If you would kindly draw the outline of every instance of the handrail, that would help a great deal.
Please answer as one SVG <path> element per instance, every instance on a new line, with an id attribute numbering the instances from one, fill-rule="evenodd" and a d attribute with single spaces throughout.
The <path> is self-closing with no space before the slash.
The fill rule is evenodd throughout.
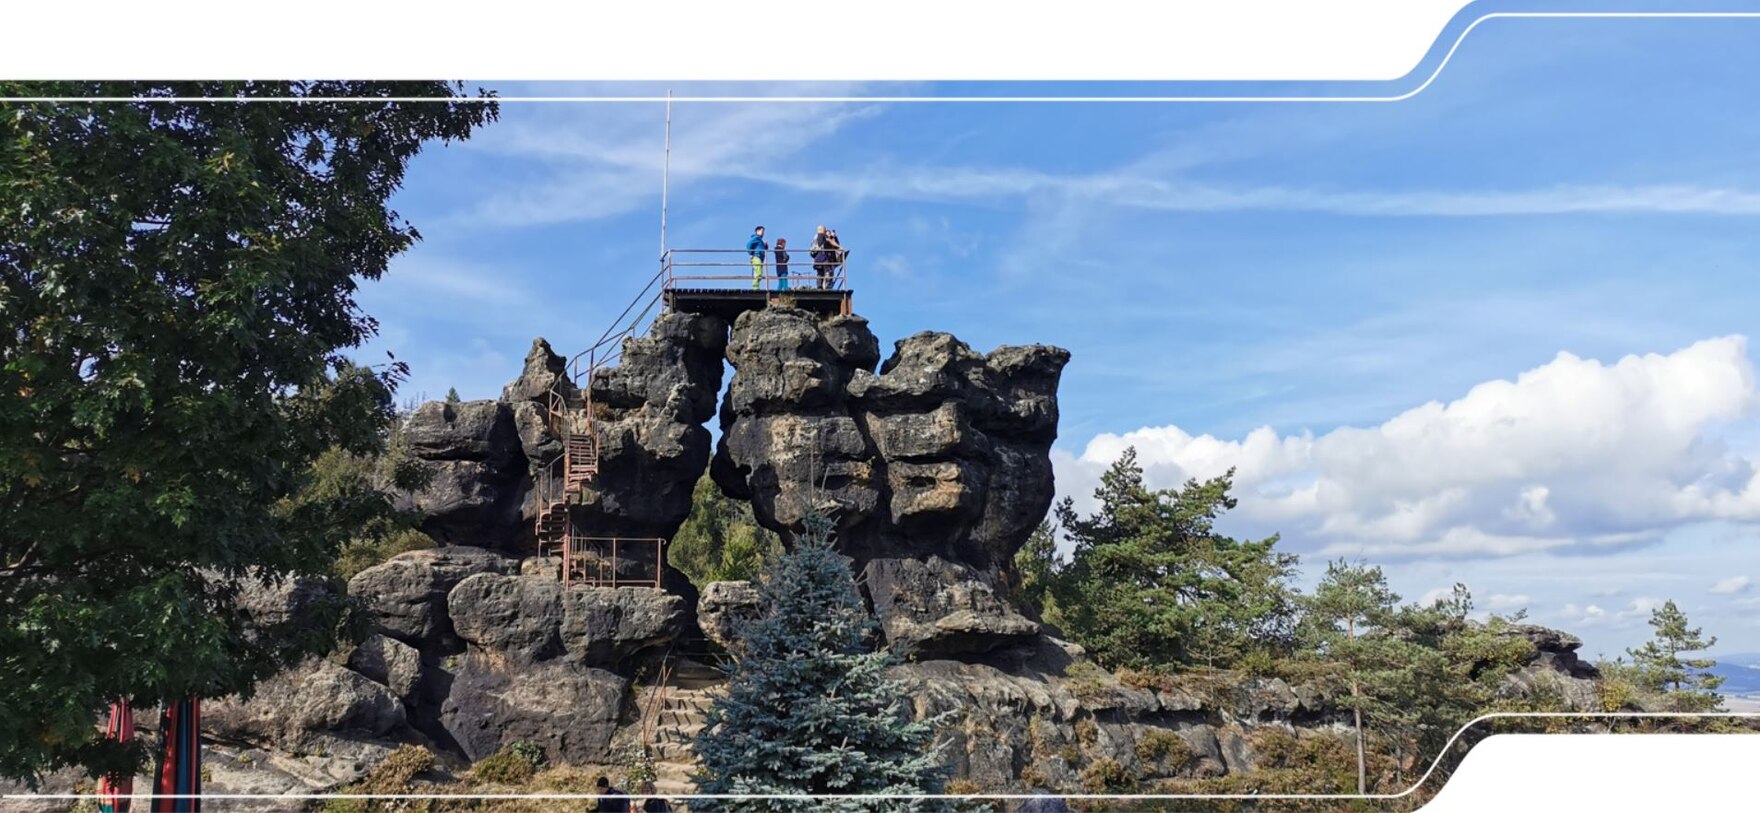
<path id="1" fill-rule="evenodd" d="M 775 247 L 759 250 L 740 248 L 668 248 L 661 256 L 662 290 L 673 291 L 679 281 L 708 282 L 742 282 L 756 280 L 759 288 L 775 291 L 843 290 L 847 288 L 848 277 L 847 264 L 849 249 L 829 250 L 836 257 L 826 260 L 812 258 L 814 250 L 810 247 L 784 249 L 790 254 L 789 269 L 800 269 L 785 276 L 779 273 L 780 266 L 775 260 Z M 689 271 L 713 269 L 753 268 L 752 258 L 757 260 L 758 274 L 677 273 L 679 268 Z M 697 255 L 733 255 L 741 259 L 726 261 L 681 261 L 674 258 L 674 254 Z M 754 250 L 761 255 L 756 258 L 750 256 Z"/>

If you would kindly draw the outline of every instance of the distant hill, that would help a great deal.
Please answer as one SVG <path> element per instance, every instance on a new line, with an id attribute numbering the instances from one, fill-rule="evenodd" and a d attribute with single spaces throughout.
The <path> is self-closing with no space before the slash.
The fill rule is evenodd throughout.
<path id="1" fill-rule="evenodd" d="M 1743 653 L 1717 657 L 1717 665 L 1709 671 L 1725 678 L 1724 684 L 1717 690 L 1722 694 L 1736 696 L 1760 696 L 1760 653 Z"/>

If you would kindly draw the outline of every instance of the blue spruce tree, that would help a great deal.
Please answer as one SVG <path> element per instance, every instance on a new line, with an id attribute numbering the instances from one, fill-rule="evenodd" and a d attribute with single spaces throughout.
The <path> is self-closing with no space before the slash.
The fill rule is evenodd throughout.
<path id="1" fill-rule="evenodd" d="M 903 685 L 884 676 L 891 654 L 876 647 L 876 628 L 856 590 L 848 563 L 833 549 L 831 521 L 820 513 L 808 516 L 792 550 L 773 561 L 759 587 L 764 614 L 742 634 L 727 694 L 716 699 L 695 745 L 701 768 L 696 778 L 699 792 L 721 794 L 941 794 L 947 773 L 929 721 L 911 721 Z M 893 811 L 949 809 L 945 801 L 876 798 L 837 800 L 693 800 L 692 810 L 774 810 Z"/>

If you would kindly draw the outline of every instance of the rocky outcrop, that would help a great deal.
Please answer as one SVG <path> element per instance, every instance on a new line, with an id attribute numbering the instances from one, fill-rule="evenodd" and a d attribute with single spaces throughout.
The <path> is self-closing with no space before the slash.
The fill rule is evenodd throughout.
<path id="1" fill-rule="evenodd" d="M 344 733 L 367 738 L 386 738 L 402 734 L 408 721 L 402 704 L 389 688 L 353 671 L 319 658 L 261 683 L 250 698 L 229 697 L 203 704 L 203 724 L 209 731 L 223 737 L 255 743 L 272 743 L 285 747 L 302 745 L 313 735 Z"/>
<path id="2" fill-rule="evenodd" d="M 1032 636 L 1038 628 L 997 597 L 1002 573 L 1049 506 L 1054 492 L 1049 450 L 1056 433 L 1056 385 L 1069 353 L 1047 346 L 1004 347 L 984 356 L 946 333 L 922 333 L 900 341 L 877 375 L 878 343 L 860 316 L 821 318 L 795 309 L 775 308 L 741 314 L 733 328 L 726 355 L 736 370 L 721 412 L 722 439 L 710 472 L 728 495 L 751 500 L 759 522 L 786 535 L 814 507 L 835 514 L 840 550 L 853 557 L 858 569 L 869 569 L 868 595 L 889 637 L 902 652 L 930 654 L 980 653 Z"/>
<path id="3" fill-rule="evenodd" d="M 348 668 L 371 680 L 386 686 L 401 701 L 407 704 L 414 704 L 421 673 L 421 655 L 414 647 L 383 635 L 374 635 L 357 647 L 347 661 Z"/>
<path id="4" fill-rule="evenodd" d="M 678 635 L 687 610 L 681 597 L 649 588 L 566 587 L 545 575 L 516 576 L 482 573 L 461 580 L 448 596 L 449 617 L 460 638 L 469 644 L 461 668 L 449 677 L 449 690 L 439 708 L 439 722 L 451 740 L 471 759 L 480 759 L 519 739 L 543 746 L 551 759 L 579 764 L 603 760 L 624 710 L 631 659 L 656 650 Z"/>
<path id="5" fill-rule="evenodd" d="M 725 649 L 733 650 L 744 625 L 757 618 L 761 611 L 761 599 L 755 585 L 747 581 L 712 582 L 703 587 L 697 606 L 697 619 L 700 629 L 707 638 Z"/>
<path id="6" fill-rule="evenodd" d="M 932 657 L 963 653 L 981 653 L 1028 640 L 1040 631 L 1039 625 L 1014 611 L 995 592 L 983 576 L 964 565 L 932 555 L 926 559 L 884 558 L 869 560 L 862 573 L 886 639 L 896 653 L 907 656 Z"/>
<path id="7" fill-rule="evenodd" d="M 462 647 L 454 632 L 446 604 L 447 595 L 459 582 L 473 575 L 485 573 L 511 574 L 518 571 L 518 561 L 481 548 L 456 546 L 406 552 L 357 574 L 349 581 L 348 592 L 363 601 L 373 614 L 379 633 L 417 647 L 432 656 L 461 651 Z"/>
<path id="8" fill-rule="evenodd" d="M 552 761 L 586 764 L 605 761 L 628 691 L 628 680 L 612 672 L 563 660 L 537 662 L 517 669 L 501 668 L 481 658 L 472 657 L 457 676 L 441 711 L 445 728 L 465 756 L 474 761 L 490 756 L 509 743 L 523 740 L 539 745 Z"/>
<path id="9" fill-rule="evenodd" d="M 1501 637 L 1524 640 L 1532 646 L 1532 654 L 1527 663 L 1506 678 L 1503 690 L 1507 696 L 1553 697 L 1567 709 L 1581 711 L 1602 711 L 1597 681 L 1601 672 L 1592 664 L 1581 660 L 1577 654 L 1582 644 L 1580 638 L 1558 630 L 1531 624 L 1511 624 L 1497 630 Z"/>
<path id="10" fill-rule="evenodd" d="M 669 538 L 689 514 L 693 487 L 708 465 L 712 437 L 703 425 L 714 413 L 723 373 L 722 355 L 727 341 L 727 323 L 719 317 L 667 312 L 656 319 L 646 336 L 625 338 L 617 365 L 598 370 L 591 384 L 601 448 L 599 475 L 586 487 L 576 511 L 577 522 L 597 536 Z"/>
<path id="11" fill-rule="evenodd" d="M 421 530 L 443 544 L 516 550 L 525 546 L 528 535 L 521 513 L 531 482 L 512 406 L 500 401 L 487 400 L 457 403 L 427 402 L 405 419 L 398 441 L 407 457 L 421 472 L 427 482 L 417 491 L 400 494 L 399 507 L 422 514 Z"/>

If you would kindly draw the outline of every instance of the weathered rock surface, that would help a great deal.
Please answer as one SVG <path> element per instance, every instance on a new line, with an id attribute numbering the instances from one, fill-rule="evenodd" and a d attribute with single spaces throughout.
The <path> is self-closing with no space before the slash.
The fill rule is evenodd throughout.
<path id="1" fill-rule="evenodd" d="M 1504 689 L 1506 694 L 1532 696 L 1554 696 L 1569 709 L 1588 711 L 1602 710 L 1596 681 L 1601 675 L 1593 664 L 1582 661 L 1576 654 L 1583 642 L 1577 637 L 1558 630 L 1531 624 L 1512 624 L 1500 631 L 1502 636 L 1524 639 L 1534 647 L 1534 653 L 1530 661 L 1506 679 Z"/>
<path id="2" fill-rule="evenodd" d="M 741 628 L 761 614 L 760 596 L 755 585 L 748 581 L 712 582 L 703 587 L 697 606 L 697 619 L 699 627 L 706 637 L 725 649 L 734 649 Z"/>
<path id="3" fill-rule="evenodd" d="M 539 337 L 534 339 L 532 345 L 525 358 L 522 372 L 516 379 L 504 387 L 500 400 L 511 405 L 516 405 L 523 402 L 547 403 L 553 393 L 571 402 L 579 399 L 579 389 L 569 378 L 566 371 L 567 360 L 556 353 L 545 339 Z"/>
<path id="4" fill-rule="evenodd" d="M 481 548 L 457 546 L 407 552 L 361 572 L 349 581 L 349 594 L 363 600 L 374 614 L 378 630 L 383 634 L 412 645 L 433 655 L 460 651 L 462 647 L 455 635 L 447 610 L 447 594 L 461 581 L 470 576 L 482 573 L 510 574 L 518 570 L 518 561 Z"/>
<path id="5" fill-rule="evenodd" d="M 471 759 L 481 759 L 513 740 L 528 740 L 543 747 L 552 759 L 576 764 L 603 760 L 624 709 L 630 660 L 666 644 L 679 634 L 686 614 L 682 597 L 649 588 L 565 587 L 552 578 L 481 573 L 461 580 L 448 596 L 449 613 L 458 636 L 469 644 L 463 667 L 451 680 L 440 710 L 440 725 L 460 749 Z"/>
<path id="6" fill-rule="evenodd" d="M 520 665 L 560 658 L 595 667 L 614 667 L 644 650 L 664 645 L 679 634 L 686 613 L 683 598 L 659 590 L 632 587 L 608 588 L 575 585 L 565 588 L 558 581 L 542 576 L 513 576 L 483 573 L 462 580 L 448 597 L 449 613 L 459 637 L 471 644 L 472 652 L 495 664 Z"/>
<path id="7" fill-rule="evenodd" d="M 719 317 L 670 312 L 657 318 L 646 336 L 625 338 L 618 365 L 597 371 L 591 385 L 601 446 L 600 475 L 585 489 L 576 519 L 596 536 L 669 537 L 689 514 L 692 490 L 708 464 L 711 440 L 703 423 L 713 416 L 723 374 L 722 356 L 727 338 L 727 323 Z"/>
<path id="8" fill-rule="evenodd" d="M 522 508 L 531 483 L 512 406 L 500 401 L 487 400 L 458 403 L 430 402 L 421 405 L 406 421 L 399 436 L 412 462 L 424 472 L 428 481 L 421 490 L 400 495 L 399 506 L 423 514 L 422 530 L 444 545 L 464 545 L 515 550 L 524 546 L 529 535 L 522 519 Z"/>
<path id="9" fill-rule="evenodd" d="M 886 639 L 896 653 L 907 656 L 930 657 L 952 653 L 979 653 L 1027 640 L 1040 632 L 1039 625 L 1017 613 L 1002 600 L 982 577 L 966 566 L 931 555 L 926 560 L 887 558 L 869 560 L 863 573 Z"/>
<path id="10" fill-rule="evenodd" d="M 474 761 L 491 755 L 507 744 L 521 739 L 541 746 L 552 761 L 582 764 L 604 761 L 627 695 L 627 680 L 615 673 L 560 659 L 534 663 L 514 668 L 496 664 L 472 654 L 454 681 L 442 709 L 442 724 L 465 755 Z"/>
<path id="11" fill-rule="evenodd" d="M 401 641 L 381 635 L 374 635 L 365 641 L 351 653 L 347 663 L 348 668 L 389 688 L 394 696 L 407 704 L 414 702 L 421 675 L 421 655 L 415 648 Z"/>
<path id="12" fill-rule="evenodd" d="M 369 738 L 395 736 L 406 727 L 407 720 L 401 701 L 387 687 L 324 659 L 311 659 L 303 665 L 266 680 L 248 701 L 235 696 L 207 702 L 203 707 L 203 727 L 221 736 L 261 744 L 297 746 L 315 734 L 342 732 Z"/>
<path id="13" fill-rule="evenodd" d="M 774 308 L 742 314 L 733 327 L 726 354 L 736 371 L 721 412 L 722 439 L 710 472 L 728 495 L 751 500 L 759 523 L 785 533 L 798 524 L 816 499 L 836 515 L 840 549 L 854 558 L 858 569 L 888 559 L 868 581 L 869 598 L 902 651 L 980 653 L 1032 635 L 1037 627 L 1006 605 L 995 590 L 1002 571 L 1049 507 L 1054 489 L 1048 450 L 1056 434 L 1056 385 L 1070 354 L 1052 346 L 1004 347 L 983 356 L 946 333 L 922 333 L 897 342 L 894 353 L 875 375 L 879 345 L 860 316 L 821 318 L 796 309 Z"/>

